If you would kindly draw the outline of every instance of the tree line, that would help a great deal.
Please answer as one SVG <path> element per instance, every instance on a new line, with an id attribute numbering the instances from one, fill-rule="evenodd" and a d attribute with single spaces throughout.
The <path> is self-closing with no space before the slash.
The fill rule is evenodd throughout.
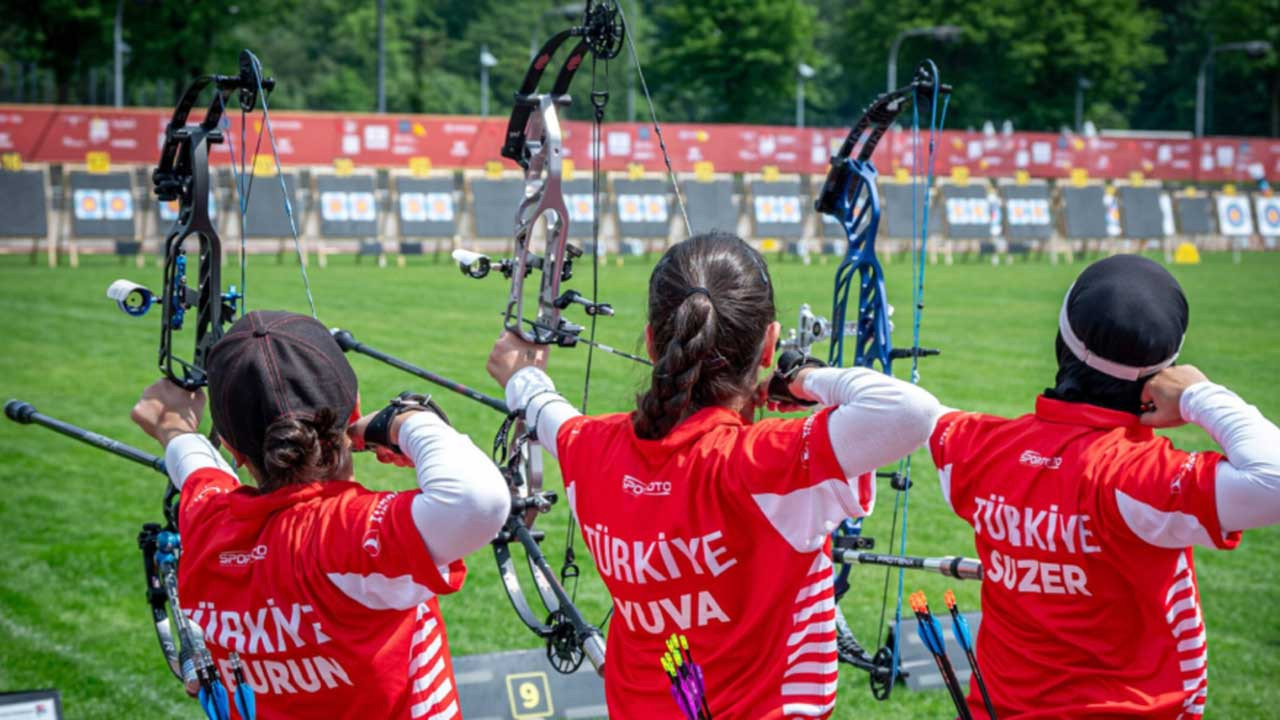
<path id="1" fill-rule="evenodd" d="M 621 0 L 661 120 L 787 124 L 794 122 L 797 84 L 803 81 L 807 124 L 844 126 L 884 87 L 892 41 L 906 30 L 942 26 L 949 30 L 906 35 L 899 45 L 898 78 L 904 83 L 920 60 L 932 57 L 955 90 L 948 125 L 961 128 L 1008 121 L 1018 130 L 1055 130 L 1074 125 L 1078 100 L 1084 118 L 1103 128 L 1189 130 L 1193 127 L 1197 76 L 1211 48 L 1247 41 L 1268 41 L 1270 51 L 1217 51 L 1207 69 L 1207 128 L 1210 133 L 1280 136 L 1280 0 L 963 0 L 922 0 L 906 3 L 835 0 Z M 193 74 L 235 71 L 238 49 L 252 47 L 279 82 L 275 106 L 316 110 L 375 111 L 376 101 L 378 0 L 238 0 L 191 3 L 168 0 L 45 0 L 9 4 L 0 37 L 0 100 L 111 104 L 114 35 L 118 11 L 125 45 L 123 84 L 125 105 L 170 106 Z M 578 4 L 547 0 L 384 0 L 386 104 L 388 112 L 478 114 L 481 106 L 480 55 L 487 50 L 497 62 L 490 70 L 490 108 L 502 115 L 528 64 L 532 48 L 569 23 Z M 589 88 L 609 91 L 608 119 L 644 118 L 648 111 L 628 53 L 605 65 L 584 67 L 574 85 L 580 101 L 570 114 L 587 118 Z M 811 78 L 799 76 L 800 65 L 813 69 Z"/>

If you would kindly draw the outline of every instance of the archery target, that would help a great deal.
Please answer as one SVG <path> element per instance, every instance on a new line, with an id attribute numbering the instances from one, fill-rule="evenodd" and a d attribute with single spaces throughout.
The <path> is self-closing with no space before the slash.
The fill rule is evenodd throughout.
<path id="1" fill-rule="evenodd" d="M 622 194 L 618 196 L 619 220 L 626 223 L 639 223 L 645 221 L 644 210 L 643 196 L 634 194 Z"/>
<path id="2" fill-rule="evenodd" d="M 428 203 L 427 194 L 416 192 L 406 192 L 399 195 L 400 216 L 403 221 L 414 222 L 425 222 L 428 217 Z"/>
<path id="3" fill-rule="evenodd" d="M 366 191 L 354 191 L 347 193 L 347 202 L 350 220 L 362 222 L 376 221 L 376 207 L 373 193 Z"/>
<path id="4" fill-rule="evenodd" d="M 336 222 L 344 222 L 349 220 L 351 216 L 348 204 L 348 194 L 340 191 L 326 191 L 321 194 L 321 205 L 322 217 L 325 221 Z"/>
<path id="5" fill-rule="evenodd" d="M 126 190 L 103 190 L 103 205 L 106 220 L 130 220 L 133 216 L 133 202 L 131 192 Z"/>
<path id="6" fill-rule="evenodd" d="M 1260 235 L 1271 238 L 1280 236 L 1280 197 L 1259 195 L 1254 197 L 1255 207 L 1258 218 L 1258 230 Z"/>
<path id="7" fill-rule="evenodd" d="M 163 201 L 158 206 L 160 218 L 165 221 L 172 221 L 176 220 L 180 209 L 180 203 L 178 200 Z"/>
<path id="8" fill-rule="evenodd" d="M 644 200 L 644 222 L 668 222 L 668 217 L 667 200 L 665 194 L 647 194 L 643 196 Z"/>
<path id="9" fill-rule="evenodd" d="M 1047 200 L 1041 199 L 1029 199 L 1015 198 L 1007 200 L 1007 209 L 1010 225 L 1026 226 L 1037 225 L 1047 225 L 1049 221 L 1049 204 Z"/>
<path id="10" fill-rule="evenodd" d="M 76 218 L 84 220 L 102 220 L 105 216 L 102 191 L 97 189 L 76 189 L 73 194 L 73 199 Z"/>
<path id="11" fill-rule="evenodd" d="M 991 204 L 990 200 L 983 198 L 975 198 L 971 200 L 972 208 L 972 213 L 977 224 L 988 224 L 992 223 L 994 215 L 991 208 Z"/>
<path id="12" fill-rule="evenodd" d="M 594 219 L 594 208 L 593 195 L 586 193 L 565 194 L 565 200 L 568 214 L 571 223 L 592 223 Z"/>
<path id="13" fill-rule="evenodd" d="M 797 224 L 801 222 L 800 198 L 795 196 L 774 196 L 758 196 L 753 199 L 756 223 L 782 224 Z"/>
<path id="14" fill-rule="evenodd" d="M 992 214 L 989 200 L 985 198 L 948 198 L 945 203 L 948 225 L 989 225 L 992 221 Z"/>
<path id="15" fill-rule="evenodd" d="M 1122 233 L 1120 209 L 1115 194 L 1104 194 L 1104 206 L 1106 214 L 1106 228 L 1108 237 L 1119 237 Z"/>
<path id="16" fill-rule="evenodd" d="M 426 219 L 435 222 L 452 222 L 455 217 L 454 201 L 453 194 L 448 192 L 430 192 L 425 195 L 426 211 Z"/>
<path id="17" fill-rule="evenodd" d="M 779 211 L 782 222 L 793 224 L 801 222 L 801 213 L 800 198 L 793 196 L 779 197 L 780 205 Z"/>
<path id="18" fill-rule="evenodd" d="M 1253 234 L 1253 225 L 1247 198 L 1243 196 L 1235 196 L 1219 195 L 1216 199 L 1219 229 L 1223 236 L 1249 236 Z"/>

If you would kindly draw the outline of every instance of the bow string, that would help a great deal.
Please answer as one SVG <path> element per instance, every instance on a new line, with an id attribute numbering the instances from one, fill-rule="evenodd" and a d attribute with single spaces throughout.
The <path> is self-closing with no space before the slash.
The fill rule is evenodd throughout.
<path id="1" fill-rule="evenodd" d="M 864 112 L 831 159 L 831 166 L 815 205 L 817 211 L 832 216 L 846 232 L 847 248 L 835 275 L 831 322 L 816 322 L 806 306 L 802 308 L 799 335 L 791 340 L 803 349 L 824 335 L 812 332 L 814 327 L 830 333 L 829 364 L 835 368 L 846 365 L 845 339 L 853 343 L 851 366 L 874 368 L 891 375 L 893 360 L 911 358 L 911 382 L 919 382 L 919 358 L 940 353 L 920 345 L 924 274 L 928 235 L 928 194 L 933 182 L 936 142 L 944 121 L 951 88 L 941 83 L 936 66 L 928 60 L 920 65 L 910 85 L 880 95 Z M 871 157 L 882 138 L 909 104 L 913 108 L 912 139 L 912 345 L 898 349 L 892 346 L 892 311 L 875 245 L 881 214 L 878 173 Z M 837 604 L 838 649 L 841 660 L 868 672 L 874 697 L 887 699 L 896 681 L 903 676 L 899 668 L 899 643 L 902 608 L 903 566 L 899 566 L 898 591 L 893 630 L 886 643 L 883 636 L 890 575 L 887 569 L 879 625 L 882 631 L 873 654 L 856 639 Z M 832 535 L 835 558 L 840 567 L 834 578 L 836 601 L 848 591 L 852 564 L 843 559 L 844 552 L 858 554 L 875 543 L 862 535 L 862 521 L 845 520 Z M 910 475 L 910 457 L 902 460 L 897 471 L 876 474 L 889 480 L 896 493 L 891 535 L 897 533 L 898 515 L 903 516 L 898 558 L 905 557 Z M 922 108 L 928 116 L 928 150 L 922 153 L 920 123 Z M 849 319 L 849 303 L 855 284 L 858 289 L 853 319 Z"/>

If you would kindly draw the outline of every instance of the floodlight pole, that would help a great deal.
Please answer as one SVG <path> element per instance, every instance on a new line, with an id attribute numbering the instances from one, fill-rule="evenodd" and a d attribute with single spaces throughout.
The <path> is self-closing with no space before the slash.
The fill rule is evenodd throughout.
<path id="1" fill-rule="evenodd" d="M 123 106 L 123 64 L 124 44 L 122 35 L 123 13 L 124 0 L 117 0 L 113 34 L 114 95 L 114 106 L 118 108 Z"/>
<path id="2" fill-rule="evenodd" d="M 1259 40 L 1229 43 L 1215 46 L 1211 39 L 1209 48 L 1200 66 L 1197 77 L 1195 121 L 1194 136 L 1203 137 L 1206 131 L 1205 124 L 1206 90 L 1207 78 L 1215 56 L 1218 52 L 1242 51 L 1252 58 L 1258 58 L 1272 50 L 1271 42 Z"/>
<path id="3" fill-rule="evenodd" d="M 479 58 L 481 87 L 480 92 L 480 112 L 483 117 L 487 117 L 489 113 L 490 87 L 489 82 L 489 72 L 490 68 L 497 65 L 497 58 L 491 54 L 487 45 L 482 45 Z"/>
<path id="4" fill-rule="evenodd" d="M 802 129 L 805 125 L 805 81 L 812 78 L 817 73 L 812 67 L 802 62 L 797 64 L 796 81 L 796 95 L 795 126 Z"/>
<path id="5" fill-rule="evenodd" d="M 1078 75 L 1077 80 L 1075 98 L 1075 131 L 1078 135 L 1083 132 L 1084 98 L 1084 91 L 1092 87 L 1092 82 L 1082 76 Z"/>
<path id="6" fill-rule="evenodd" d="M 381 114 L 386 112 L 386 58 L 385 35 L 385 0 L 377 0 L 377 7 L 377 112 Z"/>

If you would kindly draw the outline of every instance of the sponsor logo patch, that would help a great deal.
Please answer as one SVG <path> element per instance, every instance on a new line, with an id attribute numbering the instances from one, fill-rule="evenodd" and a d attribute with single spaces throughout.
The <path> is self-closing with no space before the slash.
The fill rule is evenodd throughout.
<path id="1" fill-rule="evenodd" d="M 221 565 L 229 565 L 244 566 L 260 560 L 265 559 L 268 549 L 266 545 L 258 545 L 247 551 L 225 551 L 219 554 L 219 561 Z"/>
<path id="2" fill-rule="evenodd" d="M 1019 463 L 1026 466 L 1052 470 L 1056 470 L 1060 468 L 1062 464 L 1062 459 L 1060 456 L 1056 457 L 1051 457 L 1042 455 L 1036 451 L 1028 449 L 1023 452 L 1019 458 Z"/>
<path id="3" fill-rule="evenodd" d="M 646 496 L 669 496 L 671 491 L 671 485 L 669 482 L 657 481 L 646 483 L 630 475 L 624 475 L 622 481 L 622 489 L 627 493 L 635 497 Z"/>

